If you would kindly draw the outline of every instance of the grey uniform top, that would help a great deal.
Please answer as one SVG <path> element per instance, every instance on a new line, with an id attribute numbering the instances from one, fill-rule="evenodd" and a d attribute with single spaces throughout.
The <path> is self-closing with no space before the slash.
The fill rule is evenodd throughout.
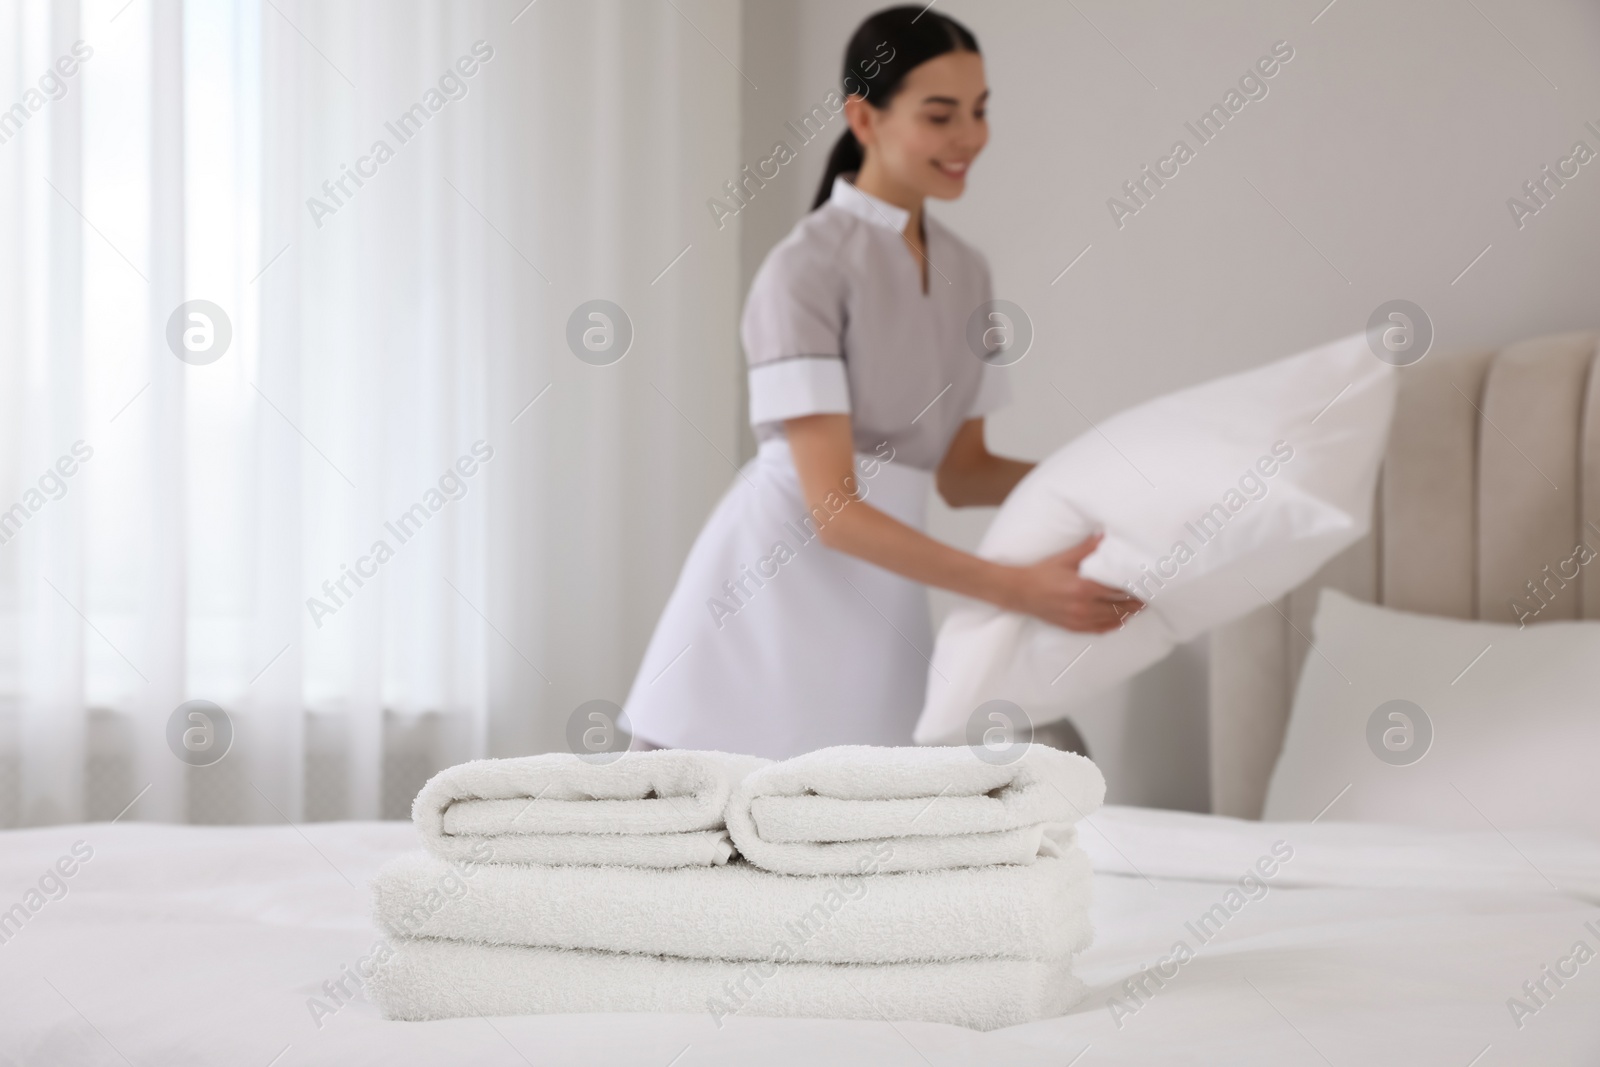
<path id="1" fill-rule="evenodd" d="M 741 333 L 749 368 L 750 418 L 759 441 L 783 435 L 782 419 L 821 413 L 850 413 L 856 451 L 871 454 L 887 441 L 897 461 L 926 470 L 936 469 L 961 423 L 1003 407 L 1011 398 L 1005 367 L 985 363 L 967 342 L 968 320 L 993 297 L 986 259 L 931 217 L 924 213 L 930 288 L 922 292 L 921 266 L 902 236 L 909 212 L 856 189 L 849 174 L 836 178 L 829 200 L 808 215 L 768 254 L 753 282 L 743 315 Z"/>

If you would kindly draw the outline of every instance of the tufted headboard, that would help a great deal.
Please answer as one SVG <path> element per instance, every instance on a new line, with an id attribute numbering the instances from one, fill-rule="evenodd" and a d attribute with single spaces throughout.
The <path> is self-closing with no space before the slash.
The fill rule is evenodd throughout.
<path id="1" fill-rule="evenodd" d="M 1595 371 L 1600 334 L 1587 332 L 1535 338 L 1495 351 L 1435 354 L 1401 370 L 1397 408 L 1379 485 L 1372 532 L 1288 596 L 1212 633 L 1210 646 L 1209 715 L 1211 796 L 1213 813 L 1258 819 L 1283 738 L 1319 589 L 1328 585 L 1359 598 L 1413 612 L 1515 623 L 1514 599 L 1533 603 L 1526 584 L 1570 556 L 1581 538 L 1600 550 L 1600 372 Z M 1586 567 L 1539 612 L 1537 621 L 1600 617 L 1600 566 Z"/>

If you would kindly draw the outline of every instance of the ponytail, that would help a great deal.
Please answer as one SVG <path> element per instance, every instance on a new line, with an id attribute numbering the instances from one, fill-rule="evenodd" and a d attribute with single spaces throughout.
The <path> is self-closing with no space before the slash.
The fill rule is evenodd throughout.
<path id="1" fill-rule="evenodd" d="M 811 209 L 815 210 L 830 198 L 835 179 L 840 175 L 859 171 L 864 159 L 863 149 L 853 132 L 847 127 L 832 149 L 828 159 L 823 178 Z"/>
<path id="2" fill-rule="evenodd" d="M 858 96 L 880 109 L 887 107 L 910 71 L 921 64 L 946 53 L 958 51 L 979 52 L 978 42 L 971 32 L 955 20 L 924 7 L 902 6 L 881 10 L 863 21 L 848 43 L 845 51 L 842 84 L 846 96 Z M 864 149 L 848 126 L 832 149 L 811 210 L 815 210 L 829 200 L 836 177 L 859 170 L 864 161 Z"/>

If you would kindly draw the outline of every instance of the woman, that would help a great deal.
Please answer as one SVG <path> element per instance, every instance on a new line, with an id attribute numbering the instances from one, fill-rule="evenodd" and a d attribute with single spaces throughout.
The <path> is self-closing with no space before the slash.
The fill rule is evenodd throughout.
<path id="1" fill-rule="evenodd" d="M 1124 592 L 1079 577 L 1077 567 L 1098 539 L 1028 567 L 997 564 L 935 541 L 922 532 L 928 490 L 935 487 L 950 506 L 998 505 L 1033 465 L 989 453 L 982 418 L 1010 399 L 1004 368 L 986 363 L 967 343 L 968 322 L 992 296 L 985 259 L 922 211 L 924 199 L 960 197 L 969 168 L 987 141 L 985 77 L 976 39 L 955 20 L 909 5 L 881 11 L 863 22 L 845 50 L 846 131 L 834 149 L 813 209 L 769 254 L 752 284 L 742 322 L 752 420 L 760 445 L 697 539 L 652 639 L 624 710 L 638 747 L 709 748 L 779 758 L 834 744 L 908 744 L 922 703 L 932 638 L 924 586 L 935 586 L 1077 630 L 1103 633 L 1142 605 Z"/>

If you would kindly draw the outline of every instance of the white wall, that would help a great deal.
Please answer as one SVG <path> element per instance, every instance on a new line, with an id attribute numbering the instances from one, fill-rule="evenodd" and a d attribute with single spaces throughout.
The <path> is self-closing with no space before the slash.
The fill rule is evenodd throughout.
<path id="1" fill-rule="evenodd" d="M 1253 365 L 1359 329 L 1377 304 L 1397 297 L 1420 303 L 1434 322 L 1437 349 L 1502 343 L 1522 336 L 1600 326 L 1600 157 L 1586 165 L 1519 229 L 1506 203 L 1547 164 L 1554 167 L 1579 139 L 1600 153 L 1600 7 L 1584 0 L 1408 0 L 1404 3 L 1218 0 L 1202 5 L 1096 0 L 977 3 L 953 0 L 937 8 L 967 23 L 983 45 L 992 91 L 991 142 L 962 199 L 933 210 L 988 253 L 999 295 L 1026 308 L 1036 328 L 1035 348 L 1018 367 L 1018 403 L 990 420 L 992 448 L 1036 459 L 1088 427 L 1052 384 L 1093 420 L 1152 395 Z M 1205 808 L 1204 650 L 1191 647 L 1085 712 L 1079 722 L 1118 802 Z M 752 163 L 837 81 L 844 42 L 862 17 L 883 5 L 850 0 L 746 1 L 742 64 L 757 89 L 744 85 L 742 156 Z M 1181 138 L 1198 144 L 1186 129 L 1280 40 L 1295 50 L 1267 87 L 1132 217 L 1114 223 L 1106 201 Z M 807 208 L 834 134 L 809 146 L 740 215 L 745 285 L 763 254 Z M 936 536 L 973 546 L 989 515 L 938 510 L 931 521 Z"/>

